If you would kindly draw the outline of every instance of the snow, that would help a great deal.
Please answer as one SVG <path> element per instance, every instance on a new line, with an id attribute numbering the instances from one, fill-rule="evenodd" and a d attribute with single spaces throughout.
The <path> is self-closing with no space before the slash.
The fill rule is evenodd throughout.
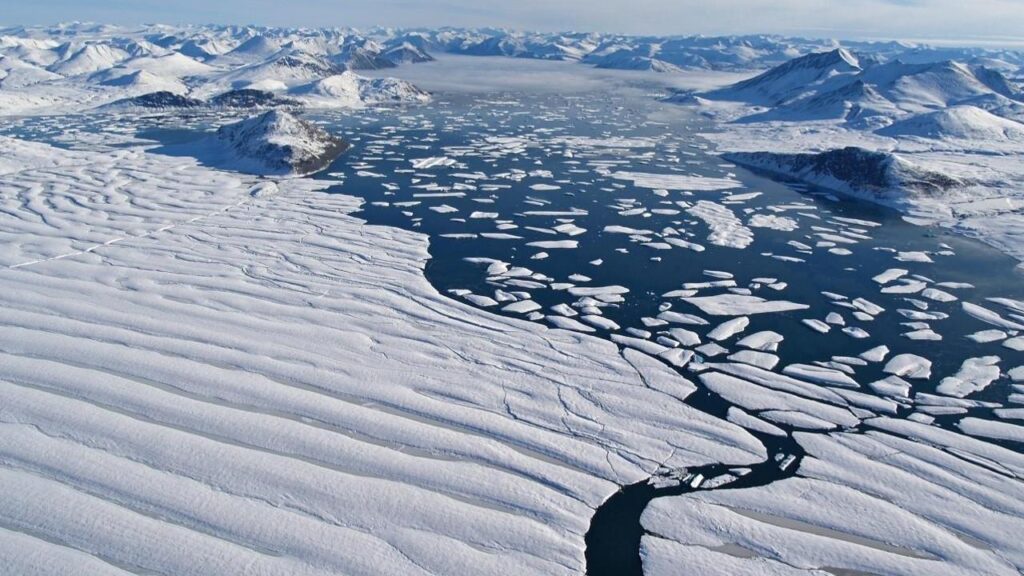
<path id="1" fill-rule="evenodd" d="M 800 462 L 800 476 L 753 488 L 699 491 L 687 495 L 655 499 L 641 519 L 649 534 L 643 537 L 644 565 L 655 574 L 675 574 L 680 565 L 695 566 L 703 574 L 809 574 L 832 573 L 866 574 L 1016 574 L 1023 561 L 1021 544 L 1013 541 L 1011 525 L 1020 524 L 1019 486 L 1005 475 L 986 467 L 975 455 L 981 443 L 927 426 L 878 418 L 880 428 L 865 434 L 817 434 L 798 432 L 793 435 L 809 454 Z M 936 447 L 923 445 L 903 435 L 926 434 Z M 1003 449 L 998 454 L 1009 455 L 1019 471 L 1020 458 Z M 964 454 L 963 459 L 942 450 Z"/>
<path id="2" fill-rule="evenodd" d="M 923 114 L 899 121 L 877 132 L 882 135 L 894 137 L 915 137 L 933 139 L 944 139 L 949 138 L 973 140 L 1018 140 L 1024 137 L 1024 124 L 997 116 L 985 110 L 973 106 L 963 105 Z"/>
<path id="3" fill-rule="evenodd" d="M 44 220 L 19 220 L 16 205 L 3 213 L 0 390 L 0 445 L 4 559 L 31 534 L 13 567 L 41 554 L 50 573 L 80 573 L 97 564 L 71 548 L 97 551 L 111 565 L 186 575 L 259 571 L 292 573 L 382 573 L 576 574 L 583 570 L 583 538 L 592 510 L 620 487 L 649 477 L 659 465 L 684 467 L 722 461 L 750 464 L 766 457 L 759 443 L 740 428 L 687 407 L 675 398 L 688 388 L 679 375 L 627 362 L 609 342 L 475 310 L 439 294 L 424 280 L 425 236 L 366 224 L 350 216 L 359 202 L 320 190 L 330 182 L 281 180 L 276 195 L 251 195 L 256 179 L 202 167 L 193 160 L 124 149 L 108 152 L 64 151 L 4 138 L 5 161 L 22 169 L 3 178 L 1 199 L 28 193 L 49 217 Z M 671 394 L 647 388 L 644 379 L 671 385 Z M 54 211 L 79 201 L 76 211 Z"/>
<path id="4" fill-rule="evenodd" d="M 228 154 L 233 156 L 232 166 L 256 174 L 267 175 L 278 174 L 298 176 L 314 173 L 324 169 L 342 152 L 348 148 L 348 144 L 333 136 L 314 124 L 302 121 L 286 111 L 272 110 L 259 116 L 221 127 L 217 132 L 217 140 L 224 145 Z"/>

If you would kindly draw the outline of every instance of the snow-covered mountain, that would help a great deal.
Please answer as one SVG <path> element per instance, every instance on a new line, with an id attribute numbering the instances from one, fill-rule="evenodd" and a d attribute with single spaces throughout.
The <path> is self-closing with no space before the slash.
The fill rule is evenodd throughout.
<path id="1" fill-rule="evenodd" d="M 44 112 L 73 112 L 100 108 L 106 110 L 218 107 L 243 108 L 294 107 L 306 103 L 320 107 L 360 106 L 370 104 L 419 103 L 427 100 L 429 95 L 408 83 L 386 79 L 373 80 L 352 76 L 350 70 L 388 68 L 433 60 L 426 48 L 431 43 L 424 35 L 395 33 L 395 42 L 338 29 L 306 30 L 227 26 L 198 26 L 178 27 L 157 25 L 132 28 L 105 26 L 65 25 L 53 27 L 20 27 L 0 30 L 0 115 Z M 292 89 L 304 98 L 300 100 L 286 96 Z"/>
<path id="2" fill-rule="evenodd" d="M 414 103 L 428 101 L 430 95 L 408 82 L 389 78 L 371 79 L 361 77 L 351 72 L 345 72 L 314 81 L 291 89 L 289 94 L 311 107 L 335 108 L 340 107 L 354 107 L 366 104 L 397 103 Z"/>
<path id="3" fill-rule="evenodd" d="M 302 120 L 287 112 L 280 110 L 272 110 L 257 116 L 218 128 L 216 136 L 217 141 L 226 148 L 237 162 L 235 167 L 245 172 L 263 175 L 281 175 L 294 176 L 315 173 L 325 168 L 350 146 L 343 140 L 329 134 L 314 124 Z"/>
<path id="4" fill-rule="evenodd" d="M 697 95 L 705 100 L 738 102 L 763 108 L 740 119 L 743 123 L 776 121 L 795 122 L 825 120 L 841 120 L 856 128 L 877 128 L 913 115 L 943 110 L 950 106 L 967 105 L 988 109 L 997 115 L 1000 109 L 1013 114 L 1021 96 L 1019 88 L 999 71 L 976 64 L 970 65 L 955 61 L 910 64 L 897 60 L 885 62 L 855 54 L 842 47 L 831 51 L 801 56 L 747 80 Z M 697 102 L 691 95 L 669 99 L 678 102 Z M 979 130 L 974 133 L 980 137 L 985 130 Z M 975 114 L 973 120 L 983 123 Z"/>
<path id="5" fill-rule="evenodd" d="M 808 98 L 787 102 L 768 111 L 743 118 L 743 122 L 752 122 L 778 120 L 783 121 L 800 121 L 840 119 L 851 123 L 867 121 L 872 118 L 881 117 L 888 118 L 899 114 L 898 107 L 878 92 L 875 88 L 859 79 L 834 90 L 814 95 Z"/>
<path id="6" fill-rule="evenodd" d="M 181 92 L 176 82 L 185 86 L 190 96 L 201 99 L 232 90 L 245 89 L 282 92 L 348 71 L 377 70 L 432 61 L 437 53 L 573 61 L 600 68 L 678 74 L 694 69 L 735 72 L 770 70 L 742 83 L 699 96 L 717 101 L 732 100 L 776 109 L 757 120 L 841 119 L 851 121 L 923 112 L 952 104 L 971 104 L 998 114 L 1011 113 L 1020 92 L 1013 79 L 1024 63 L 1021 52 L 972 48 L 937 48 L 902 42 L 844 42 L 763 35 L 665 37 L 573 32 L 565 33 L 522 32 L 498 29 L 463 29 L 411 30 L 380 28 L 363 31 L 343 28 L 298 29 L 249 26 L 159 26 L 123 27 L 75 23 L 42 27 L 19 26 L 0 30 L 0 89 L 13 91 L 0 99 L 0 114 L 24 111 L 23 102 L 81 108 L 86 101 L 95 105 L 134 95 L 116 92 L 117 84 L 99 84 L 104 90 L 73 94 L 82 81 L 114 69 L 142 70 L 164 81 L 159 87 L 155 78 L 139 75 L 137 85 L 152 84 L 164 91 Z M 995 95 L 1007 98 L 1009 102 L 967 102 Z"/>
<path id="7" fill-rule="evenodd" d="M 755 77 L 724 88 L 707 92 L 701 96 L 709 99 L 736 101 L 765 106 L 777 106 L 799 99 L 825 93 L 842 87 L 846 84 L 852 83 L 863 70 L 857 57 L 846 49 L 840 48 L 828 52 L 814 53 L 796 58 L 769 70 Z"/>

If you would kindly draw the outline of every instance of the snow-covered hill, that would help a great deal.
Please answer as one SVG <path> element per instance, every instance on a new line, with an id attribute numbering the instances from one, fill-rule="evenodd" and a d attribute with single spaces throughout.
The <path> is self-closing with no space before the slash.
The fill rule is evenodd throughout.
<path id="1" fill-rule="evenodd" d="M 235 161 L 234 167 L 244 172 L 262 175 L 279 175 L 292 176 L 307 175 L 324 169 L 349 147 L 346 142 L 328 133 L 316 125 L 302 120 L 287 112 L 280 110 L 272 110 L 262 114 L 218 129 L 216 139 L 228 150 Z"/>
<path id="2" fill-rule="evenodd" d="M 1024 141 L 1024 124 L 997 116 L 985 110 L 972 106 L 955 106 L 950 108 L 911 117 L 893 124 L 877 131 L 878 134 L 894 137 L 916 137 L 932 139 L 1006 140 L 1017 140 Z"/>
<path id="3" fill-rule="evenodd" d="M 169 92 L 179 94 L 184 94 L 188 92 L 188 88 L 176 78 L 159 76 L 144 70 L 132 70 L 119 67 L 109 69 L 95 74 L 90 79 L 103 86 L 123 88 L 125 91 L 141 95 L 156 92 Z"/>
<path id="4" fill-rule="evenodd" d="M 966 183 L 956 178 L 921 168 L 895 154 L 870 151 L 855 146 L 818 153 L 785 154 L 765 152 L 726 154 L 725 159 L 738 164 L 873 201 L 902 200 L 908 194 L 936 195 L 963 187 Z"/>

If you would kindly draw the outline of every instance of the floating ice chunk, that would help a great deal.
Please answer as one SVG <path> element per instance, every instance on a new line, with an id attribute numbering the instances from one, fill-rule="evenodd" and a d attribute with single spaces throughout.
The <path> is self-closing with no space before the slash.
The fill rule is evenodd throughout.
<path id="1" fill-rule="evenodd" d="M 475 211 L 470 214 L 469 219 L 495 219 L 499 217 L 499 213 L 493 212 L 487 212 Z"/>
<path id="2" fill-rule="evenodd" d="M 729 208 L 713 202 L 702 200 L 686 211 L 690 214 L 699 218 L 712 230 L 708 237 L 709 242 L 716 245 L 740 249 L 748 247 L 754 240 L 753 232 L 742 223 Z"/>
<path id="3" fill-rule="evenodd" d="M 590 314 L 587 314 L 580 317 L 580 320 L 598 328 L 610 331 L 620 330 L 620 327 L 618 324 L 611 320 L 602 316 Z"/>
<path id="4" fill-rule="evenodd" d="M 541 183 L 530 185 L 530 189 L 536 191 L 555 191 L 560 190 L 560 186 L 549 184 Z"/>
<path id="5" fill-rule="evenodd" d="M 443 214 L 458 212 L 458 208 L 445 204 L 441 204 L 443 205 L 429 207 L 429 209 L 438 213 Z"/>
<path id="6" fill-rule="evenodd" d="M 768 420 L 794 428 L 808 430 L 830 430 L 836 428 L 836 424 L 804 412 L 781 410 L 767 410 L 759 413 L 759 416 Z"/>
<path id="7" fill-rule="evenodd" d="M 707 337 L 716 341 L 722 341 L 730 338 L 746 329 L 750 322 L 749 317 L 742 316 L 723 322 L 708 333 Z"/>
<path id="8" fill-rule="evenodd" d="M 804 380 L 828 385 L 852 388 L 859 388 L 859 384 L 844 373 L 837 370 L 806 364 L 792 364 L 787 366 L 782 370 L 783 374 Z"/>
<path id="9" fill-rule="evenodd" d="M 842 329 L 844 333 L 856 339 L 865 339 L 871 336 L 869 333 L 863 329 L 858 327 L 846 327 Z"/>
<path id="10" fill-rule="evenodd" d="M 696 290 L 673 290 L 662 295 L 663 298 L 682 298 L 694 296 L 699 292 Z"/>
<path id="11" fill-rule="evenodd" d="M 1006 422 L 1000 422 L 972 417 L 968 417 L 961 419 L 956 426 L 966 433 L 971 435 L 1010 441 L 1020 443 L 1024 443 L 1024 427 Z"/>
<path id="12" fill-rule="evenodd" d="M 671 349 L 648 340 L 626 336 L 619 334 L 612 334 L 610 337 L 612 341 L 623 346 L 633 348 L 651 356 L 656 356 Z"/>
<path id="13" fill-rule="evenodd" d="M 559 303 L 559 304 L 552 306 L 551 310 L 557 314 L 566 317 L 572 317 L 577 316 L 577 312 L 565 303 Z"/>
<path id="14" fill-rule="evenodd" d="M 883 372 L 897 376 L 913 379 L 929 379 L 931 375 L 931 368 L 932 364 L 930 360 L 910 353 L 906 353 L 895 356 L 890 360 L 883 369 Z"/>
<path id="15" fill-rule="evenodd" d="M 626 329 L 626 332 L 633 336 L 640 338 L 648 339 L 652 336 L 651 332 L 644 330 L 636 328 L 631 327 Z M 674 342 L 670 347 L 675 347 L 676 345 Z"/>
<path id="16" fill-rule="evenodd" d="M 902 277 L 909 273 L 909 271 L 905 269 L 895 268 L 891 268 L 880 274 L 873 277 L 872 280 L 880 284 L 886 284 Z"/>
<path id="17" fill-rule="evenodd" d="M 920 292 L 925 289 L 927 285 L 925 282 L 913 280 L 914 281 L 906 281 L 881 288 L 881 292 L 887 294 L 914 294 Z"/>
<path id="18" fill-rule="evenodd" d="M 1017 351 L 1024 351 L 1024 336 L 1019 336 L 1005 340 L 1002 344 L 1006 348 Z"/>
<path id="19" fill-rule="evenodd" d="M 595 297 L 603 295 L 621 295 L 629 292 L 628 288 L 618 285 L 609 285 L 611 286 L 591 287 L 574 287 L 569 289 L 568 292 L 572 295 L 578 297 L 590 296 Z"/>
<path id="20" fill-rule="evenodd" d="M 664 238 L 664 241 L 669 244 L 674 246 L 691 250 L 697 252 L 701 252 L 705 251 L 705 247 L 699 244 L 687 241 L 674 236 Z"/>
<path id="21" fill-rule="evenodd" d="M 502 308 L 502 311 L 515 313 L 526 314 L 541 309 L 541 305 L 532 300 L 521 300 L 507 305 Z"/>
<path id="22" fill-rule="evenodd" d="M 716 343 L 708 343 L 695 349 L 696 351 L 706 357 L 710 358 L 728 353 L 728 349 L 721 346 Z"/>
<path id="23" fill-rule="evenodd" d="M 669 335 L 678 342 L 681 346 L 691 347 L 699 345 L 701 342 L 699 335 L 695 332 L 681 328 L 672 328 L 667 331 Z"/>
<path id="24" fill-rule="evenodd" d="M 730 361 L 738 362 L 755 366 L 768 370 L 773 369 L 779 362 L 779 357 L 770 353 L 751 350 L 744 350 L 734 353 L 727 357 Z"/>
<path id="25" fill-rule="evenodd" d="M 855 308 L 871 316 L 876 316 L 885 310 L 885 309 L 863 298 L 856 298 L 851 303 Z"/>
<path id="26" fill-rule="evenodd" d="M 962 307 L 965 312 L 971 316 L 981 321 L 995 326 L 1001 328 L 1011 330 L 1024 330 L 1024 324 L 1022 324 L 1005 319 L 997 313 L 978 305 L 967 302 L 962 302 Z"/>
<path id="27" fill-rule="evenodd" d="M 906 252 L 899 252 L 896 257 L 896 260 L 904 262 L 932 263 L 933 261 L 928 255 L 927 253 L 918 251 L 910 251 Z"/>
<path id="28" fill-rule="evenodd" d="M 413 168 L 417 170 L 427 169 L 437 167 L 446 167 L 455 165 L 457 162 L 453 159 L 442 156 L 437 157 L 431 157 L 416 159 L 410 159 Z"/>
<path id="29" fill-rule="evenodd" d="M 569 236 L 576 236 L 585 233 L 587 230 L 584 228 L 580 227 L 573 223 L 565 223 L 554 227 L 553 229 L 561 233 L 565 234 Z"/>
<path id="30" fill-rule="evenodd" d="M 574 249 L 578 247 L 578 241 L 574 240 L 555 240 L 553 241 L 540 241 L 528 242 L 527 246 L 543 249 Z"/>
<path id="31" fill-rule="evenodd" d="M 729 272 L 714 270 L 704 270 L 703 274 L 710 277 L 725 280 L 729 280 L 734 279 L 734 275 Z"/>
<path id="32" fill-rule="evenodd" d="M 755 296 L 731 294 L 722 294 L 713 296 L 683 298 L 684 301 L 698 308 L 705 313 L 714 316 L 735 316 L 783 312 L 808 309 L 808 305 L 800 304 L 787 301 L 770 301 Z"/>
<path id="33" fill-rule="evenodd" d="M 802 323 L 813 330 L 820 333 L 824 334 L 828 333 L 831 329 L 829 325 L 822 321 L 817 319 L 803 319 Z"/>
<path id="34" fill-rule="evenodd" d="M 658 314 L 657 318 L 671 323 L 693 325 L 707 325 L 710 323 L 703 318 L 690 314 L 680 313 L 672 311 L 665 311 Z"/>
<path id="35" fill-rule="evenodd" d="M 689 282 L 683 284 L 683 288 L 687 290 L 698 290 L 710 288 L 729 288 L 734 287 L 738 284 L 733 280 L 729 279 L 730 280 L 722 280 L 702 282 Z"/>
<path id="36" fill-rule="evenodd" d="M 608 225 L 604 227 L 603 232 L 613 234 L 639 235 L 640 236 L 649 236 L 654 234 L 654 232 L 650 230 L 644 230 L 636 229 L 619 225 Z"/>
<path id="37" fill-rule="evenodd" d="M 761 331 L 747 336 L 737 342 L 737 345 L 743 347 L 758 351 L 773 352 L 777 351 L 779 345 L 784 339 L 782 335 L 772 331 Z"/>
<path id="38" fill-rule="evenodd" d="M 946 303 L 955 301 L 959 298 L 949 293 L 935 288 L 927 288 L 919 294 L 923 297 L 936 302 Z"/>
<path id="39" fill-rule="evenodd" d="M 474 294 L 468 294 L 464 296 L 466 300 L 477 306 L 482 307 L 491 307 L 495 306 L 499 303 L 491 298 L 487 296 Z"/>
<path id="40" fill-rule="evenodd" d="M 877 393 L 884 396 L 901 397 L 908 397 L 911 389 L 911 384 L 897 376 L 889 376 L 885 378 L 868 384 L 871 389 Z"/>
<path id="41" fill-rule="evenodd" d="M 610 174 L 615 179 L 632 181 L 635 186 L 652 189 L 684 190 L 697 191 L 713 191 L 739 188 L 743 186 L 739 181 L 729 178 L 716 178 L 693 175 L 675 174 L 660 174 L 621 171 Z"/>
<path id="42" fill-rule="evenodd" d="M 784 437 L 788 434 L 778 427 L 757 418 L 737 407 L 731 405 L 727 412 L 727 420 L 737 425 L 750 430 L 776 436 Z"/>
<path id="43" fill-rule="evenodd" d="M 796 231 L 799 227 L 796 220 L 788 217 L 763 214 L 754 214 L 748 221 L 749 226 L 757 228 L 766 228 L 781 231 Z"/>
<path id="44" fill-rule="evenodd" d="M 546 316 L 546 320 L 558 328 L 580 332 L 594 332 L 595 329 L 571 318 L 557 315 Z"/>
<path id="45" fill-rule="evenodd" d="M 680 348 L 673 348 L 659 354 L 658 357 L 678 368 L 683 368 L 689 363 L 694 356 L 694 352 Z"/>
<path id="46" fill-rule="evenodd" d="M 983 390 L 999 377 L 1000 371 L 998 364 L 1001 359 L 997 356 L 984 356 L 986 357 L 970 358 L 963 362 L 960 369 L 955 375 L 944 378 L 935 390 L 942 394 L 963 398 L 973 393 Z"/>
<path id="47" fill-rule="evenodd" d="M 825 322 L 832 325 L 841 326 L 845 326 L 845 321 L 841 315 L 835 312 L 831 312 L 826 316 Z"/>
<path id="48" fill-rule="evenodd" d="M 907 319 L 919 322 L 923 322 L 948 319 L 948 314 L 941 312 L 928 312 L 916 310 L 903 309 L 899 309 L 898 312 Z M 927 326 L 925 324 L 922 328 Z"/>
<path id="49" fill-rule="evenodd" d="M 913 340 L 920 341 L 941 341 L 942 337 L 941 335 L 928 328 L 907 332 L 902 334 L 903 337 Z"/>
<path id="50" fill-rule="evenodd" d="M 1007 338 L 1007 334 L 1001 330 L 993 329 L 976 332 L 965 337 L 979 343 L 988 343 L 1003 340 Z"/>

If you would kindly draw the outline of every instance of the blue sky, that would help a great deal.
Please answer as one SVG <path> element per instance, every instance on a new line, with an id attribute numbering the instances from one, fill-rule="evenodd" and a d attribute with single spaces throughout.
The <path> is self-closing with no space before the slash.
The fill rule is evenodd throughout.
<path id="1" fill-rule="evenodd" d="M 660 34 L 711 34 L 765 32 L 822 36 L 1003 41 L 1024 38 L 1024 0 L 357 0 L 0 0 L 0 24 L 41 23 L 82 20 L 129 24 L 142 22 L 191 23 L 247 23 L 289 26 L 348 26 L 365 27 L 377 24 L 399 26 L 494 26 L 538 30 L 584 30 Z"/>

